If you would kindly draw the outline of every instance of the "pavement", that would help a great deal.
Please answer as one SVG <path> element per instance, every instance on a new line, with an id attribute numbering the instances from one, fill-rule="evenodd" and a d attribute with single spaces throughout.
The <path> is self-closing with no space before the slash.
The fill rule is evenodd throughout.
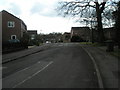
<path id="1" fill-rule="evenodd" d="M 116 57 L 112 55 L 111 56 L 109 52 L 108 54 L 105 50 L 106 50 L 106 47 L 96 47 L 89 45 L 81 45 L 84 49 L 90 53 L 90 54 L 94 59 L 97 65 L 100 72 L 104 88 L 120 88 L 117 86 L 120 86 L 118 82 L 119 82 L 120 78 L 120 70 L 119 65 L 120 63 L 118 57 Z"/>
<path id="2" fill-rule="evenodd" d="M 7 63 L 14 60 L 27 56 L 33 54 L 44 50 L 50 47 L 50 45 L 48 44 L 43 44 L 42 46 L 38 46 L 31 48 L 19 51 L 11 53 L 5 54 L 2 55 L 2 64 Z"/>
<path id="3" fill-rule="evenodd" d="M 118 86 L 118 81 L 120 80 L 120 69 L 118 68 L 118 64 L 120 64 L 119 59 L 116 57 L 111 55 L 103 50 L 104 48 L 105 50 L 105 47 L 101 48 L 103 47 L 95 47 L 88 45 L 79 45 L 82 47 L 93 57 L 96 63 L 96 65 L 97 65 L 101 75 L 104 88 L 118 88 L 119 84 Z M 3 60 L 2 63 L 6 63 L 16 59 L 30 55 L 34 53 L 39 52 L 42 50 L 46 49 L 50 47 L 50 45 L 46 44 L 44 45 L 39 47 L 35 47 L 27 50 L 24 50 L 22 51 L 9 54 L 4 54 L 2 60 Z"/>

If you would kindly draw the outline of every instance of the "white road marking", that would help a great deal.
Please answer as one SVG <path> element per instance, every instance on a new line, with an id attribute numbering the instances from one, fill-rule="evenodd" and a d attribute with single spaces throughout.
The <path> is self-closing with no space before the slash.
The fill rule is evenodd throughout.
<path id="1" fill-rule="evenodd" d="M 18 86 L 22 84 L 26 81 L 30 79 L 42 71 L 46 68 L 51 64 L 54 62 L 52 61 L 50 62 L 44 67 L 40 70 L 28 77 L 26 79 L 12 87 L 12 88 L 16 88 Z M 39 63 L 39 62 L 38 61 L 38 63 Z"/>
<path id="2" fill-rule="evenodd" d="M 17 72 L 16 73 L 24 71 L 32 67 L 33 66 L 29 66 L 29 67 L 23 69 Z M 36 64 L 40 63 L 40 61 L 36 63 Z"/>
<path id="3" fill-rule="evenodd" d="M 60 46 L 64 46 L 62 45 L 57 45 Z"/>
<path id="4" fill-rule="evenodd" d="M 0 67 L 0 70 L 6 69 L 8 67 Z"/>
<path id="5" fill-rule="evenodd" d="M 86 52 L 91 59 L 94 65 L 96 72 L 96 73 L 98 80 L 99 88 L 104 88 L 102 78 L 99 70 L 95 60 L 92 55 L 88 52 L 88 50 L 83 47 L 82 47 Z"/>

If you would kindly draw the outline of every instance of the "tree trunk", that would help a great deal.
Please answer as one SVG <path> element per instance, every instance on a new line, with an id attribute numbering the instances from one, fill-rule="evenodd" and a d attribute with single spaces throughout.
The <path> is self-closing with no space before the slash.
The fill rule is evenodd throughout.
<path id="1" fill-rule="evenodd" d="M 118 16 L 116 23 L 116 42 L 118 43 L 118 47 L 120 50 L 120 16 Z"/>
<path id="2" fill-rule="evenodd" d="M 103 43 L 104 41 L 104 35 L 102 23 L 102 15 L 101 17 L 102 12 L 101 12 L 99 3 L 97 1 L 96 3 L 96 8 L 97 20 L 98 26 L 97 24 L 98 34 L 98 38 L 100 43 Z"/>
<path id="3" fill-rule="evenodd" d="M 116 15 L 116 21 L 115 25 L 116 33 L 116 42 L 118 45 L 119 50 L 120 48 L 120 1 L 118 4 L 118 9 Z"/>

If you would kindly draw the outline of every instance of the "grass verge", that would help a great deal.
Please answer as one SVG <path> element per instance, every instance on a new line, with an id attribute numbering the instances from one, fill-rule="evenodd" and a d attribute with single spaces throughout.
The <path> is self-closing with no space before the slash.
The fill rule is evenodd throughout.
<path id="1" fill-rule="evenodd" d="M 88 42 L 80 42 L 80 44 L 85 45 L 90 45 L 96 47 L 101 47 L 101 51 L 102 50 L 106 52 L 106 49 L 107 47 L 105 43 L 100 43 L 94 42 L 96 43 Z M 120 60 L 120 49 L 119 49 L 115 47 L 113 52 L 107 52 L 110 54 L 114 56 L 119 58 Z"/>
<path id="2" fill-rule="evenodd" d="M 119 58 L 120 60 L 120 50 L 119 49 L 115 49 L 114 52 L 110 52 L 110 54 Z"/>

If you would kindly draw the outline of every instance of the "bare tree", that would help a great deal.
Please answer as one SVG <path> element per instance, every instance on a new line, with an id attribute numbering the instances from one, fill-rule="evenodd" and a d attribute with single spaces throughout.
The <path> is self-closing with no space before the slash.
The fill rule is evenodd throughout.
<path id="1" fill-rule="evenodd" d="M 104 40 L 103 25 L 102 20 L 102 16 L 106 7 L 108 7 L 108 6 L 113 4 L 111 3 L 115 1 L 111 0 L 71 0 L 69 1 L 65 1 L 59 2 L 58 11 L 59 9 L 59 14 L 65 17 L 65 16 L 69 16 L 76 17 L 76 16 L 80 18 L 91 18 L 96 17 L 97 23 L 97 29 L 99 33 L 98 32 L 99 41 L 101 44 Z"/>

